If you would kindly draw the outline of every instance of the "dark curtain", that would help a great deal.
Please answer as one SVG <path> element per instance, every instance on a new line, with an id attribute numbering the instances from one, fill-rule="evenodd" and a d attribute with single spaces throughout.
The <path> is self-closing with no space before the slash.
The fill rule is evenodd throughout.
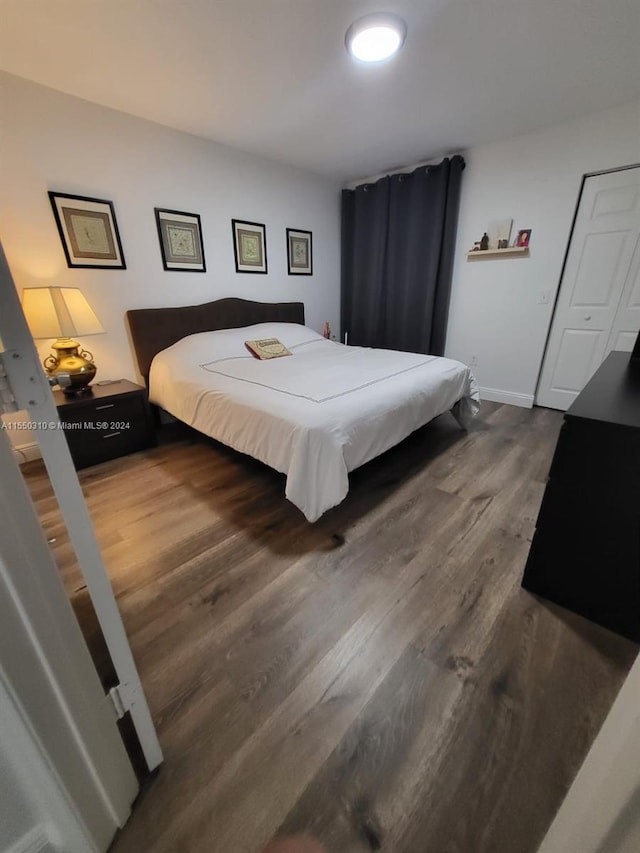
<path id="1" fill-rule="evenodd" d="M 419 167 L 411 173 L 387 176 L 372 184 L 366 184 L 342 192 L 342 330 L 348 332 L 348 344 L 386 348 L 440 355 L 444 352 L 461 181 L 464 159 L 457 155 L 435 166 Z"/>

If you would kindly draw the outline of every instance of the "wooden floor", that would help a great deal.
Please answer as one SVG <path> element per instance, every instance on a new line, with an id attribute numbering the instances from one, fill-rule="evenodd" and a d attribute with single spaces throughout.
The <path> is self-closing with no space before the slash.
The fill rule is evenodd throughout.
<path id="1" fill-rule="evenodd" d="M 165 765 L 138 800 L 133 816 L 113 845 L 113 853 L 256 853 L 274 836 L 307 830 L 323 842 L 328 853 L 534 853 L 621 684 L 638 648 L 630 642 L 525 592 L 519 586 L 561 415 L 544 409 L 528 410 L 488 403 L 468 435 L 446 414 L 352 476 L 348 500 L 311 526 L 283 497 L 284 477 L 215 443 L 182 441 L 84 471 L 81 480 L 165 753 Z M 82 612 L 83 586 L 42 468 L 32 466 L 28 479 L 66 584 Z"/>

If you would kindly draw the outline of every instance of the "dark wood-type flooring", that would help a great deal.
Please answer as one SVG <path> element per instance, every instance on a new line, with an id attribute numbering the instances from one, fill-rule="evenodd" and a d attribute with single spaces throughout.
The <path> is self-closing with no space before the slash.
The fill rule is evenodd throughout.
<path id="1" fill-rule="evenodd" d="M 111 848 L 118 853 L 256 853 L 273 837 L 307 830 L 323 842 L 328 853 L 534 853 L 638 651 L 629 641 L 521 590 L 520 581 L 562 416 L 545 409 L 528 410 L 488 403 L 469 433 L 461 432 L 450 415 L 442 416 L 393 450 L 353 474 L 348 500 L 311 526 L 283 496 L 284 477 L 211 441 L 185 440 L 88 469 L 80 477 L 165 754 L 165 765 L 142 792 L 131 819 Z M 33 463 L 26 475 L 68 589 L 82 620 L 87 598 L 42 467 Z"/>

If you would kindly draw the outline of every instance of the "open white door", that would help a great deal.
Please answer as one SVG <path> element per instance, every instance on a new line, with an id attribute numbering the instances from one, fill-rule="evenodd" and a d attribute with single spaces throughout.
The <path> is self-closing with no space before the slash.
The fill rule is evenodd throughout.
<path id="1" fill-rule="evenodd" d="M 104 692 L 53 560 L 5 432 L 0 430 L 0 851 L 43 851 L 61 853 L 105 852 L 118 828 L 126 822 L 139 787 L 118 729 L 115 708 Z"/>
<path id="2" fill-rule="evenodd" d="M 58 414 L 47 379 L 39 363 L 37 352 L 28 329 L 4 253 L 0 245 L 0 337 L 4 346 L 0 368 L 3 364 L 9 391 L 15 400 L 16 409 L 27 411 L 31 423 L 45 425 L 34 430 L 62 515 L 119 680 L 119 685 L 111 691 L 111 700 L 121 716 L 130 713 L 149 770 L 155 769 L 162 762 L 162 753 L 115 599 L 102 559 L 88 511 L 62 430 L 47 428 L 49 424 L 59 422 Z M 0 404 L 8 395 L 4 391 L 0 396 Z"/>
<path id="3" fill-rule="evenodd" d="M 565 411 L 612 349 L 631 351 L 640 325 L 640 167 L 636 167 L 585 178 L 567 257 L 537 391 L 536 404 Z"/>

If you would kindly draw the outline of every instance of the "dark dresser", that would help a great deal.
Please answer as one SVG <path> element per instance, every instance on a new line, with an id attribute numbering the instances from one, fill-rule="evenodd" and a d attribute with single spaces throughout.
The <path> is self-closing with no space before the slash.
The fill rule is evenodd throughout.
<path id="1" fill-rule="evenodd" d="M 615 351 L 609 355 L 566 413 L 554 456 L 522 582 L 524 588 L 582 615 L 640 643 L 640 360 L 630 360 L 630 354 Z"/>
<path id="2" fill-rule="evenodd" d="M 75 467 L 82 468 L 131 453 L 155 445 L 155 436 L 145 389 L 127 380 L 120 380 L 103 385 L 92 384 L 90 394 L 71 397 L 58 390 L 53 392 L 59 415 Z"/>

